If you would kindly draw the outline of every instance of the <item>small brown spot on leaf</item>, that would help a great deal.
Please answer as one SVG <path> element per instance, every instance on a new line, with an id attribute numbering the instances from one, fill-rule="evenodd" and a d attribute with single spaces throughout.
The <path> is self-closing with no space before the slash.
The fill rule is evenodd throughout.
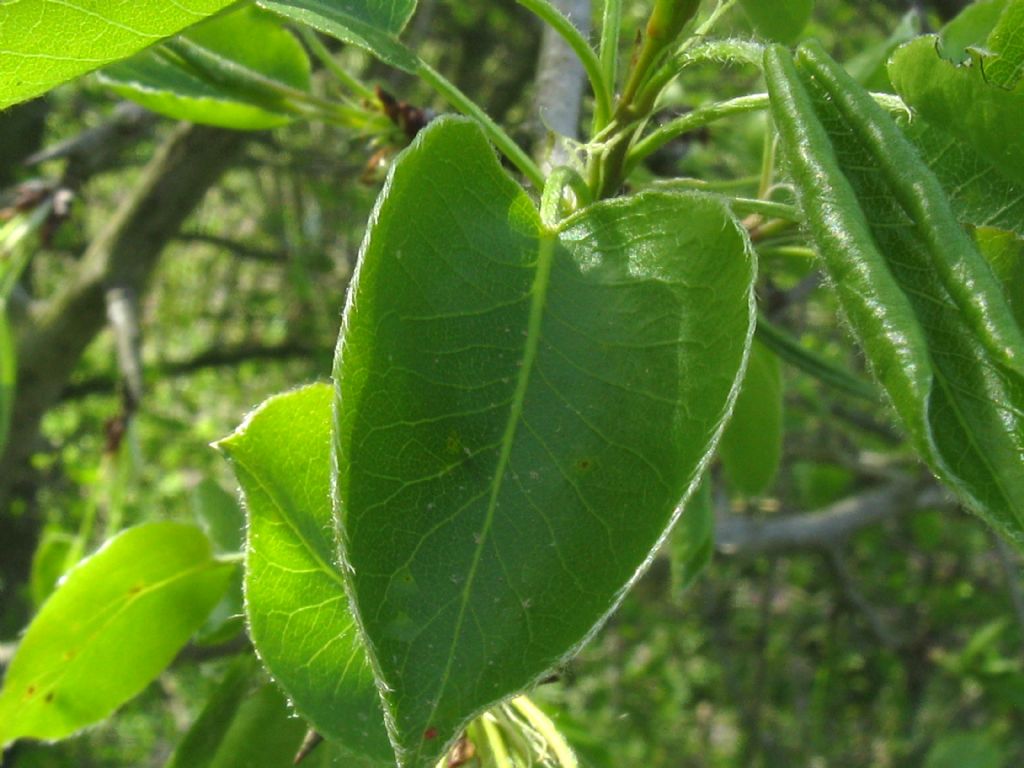
<path id="1" fill-rule="evenodd" d="M 55 697 L 55 693 L 51 690 L 45 695 L 44 699 L 46 703 L 49 703 L 53 701 Z"/>
<path id="2" fill-rule="evenodd" d="M 423 736 L 425 740 L 434 740 L 437 736 L 437 729 L 434 727 L 428 727 L 424 732 Z"/>

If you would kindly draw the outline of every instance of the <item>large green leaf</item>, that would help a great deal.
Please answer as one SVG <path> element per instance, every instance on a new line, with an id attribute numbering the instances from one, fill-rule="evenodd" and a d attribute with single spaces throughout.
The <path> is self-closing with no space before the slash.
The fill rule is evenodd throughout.
<path id="1" fill-rule="evenodd" d="M 969 65 L 957 65 L 941 57 L 936 49 L 937 37 L 925 36 L 912 41 L 897 50 L 890 62 L 890 77 L 897 92 L 923 118 L 965 143 L 1019 186 L 1024 184 L 1024 134 L 1021 130 L 1021 117 L 1024 113 L 1024 81 L 1018 81 L 1016 89 L 1010 90 L 986 79 L 982 62 L 978 57 Z"/>
<path id="2" fill-rule="evenodd" d="M 7 671 L 0 699 L 0 747 L 20 737 L 59 739 L 104 718 L 153 680 L 178 652 L 220 598 L 235 567 L 214 560 L 207 537 L 196 527 L 170 522 L 154 522 L 124 531 L 70 572 L 30 624 Z"/>
<path id="3" fill-rule="evenodd" d="M 809 20 L 814 6 L 814 0 L 740 0 L 740 4 L 758 33 L 767 39 L 788 43 L 797 39 Z"/>
<path id="4" fill-rule="evenodd" d="M 1017 542 L 1024 545 L 1024 371 L 1024 339 L 995 275 L 958 223 L 940 185 L 883 110 L 818 48 L 801 48 L 799 77 L 786 56 L 774 49 L 766 60 L 774 115 L 799 188 L 802 209 L 853 330 L 920 454 L 969 506 Z"/>
<path id="5" fill-rule="evenodd" d="M 756 341 L 752 348 L 743 386 L 735 406 L 732 418 L 722 437 L 719 447 L 719 454 L 732 487 L 749 496 L 756 496 L 767 490 L 775 478 L 781 458 L 783 390 L 779 357 Z"/>
<path id="6" fill-rule="evenodd" d="M 173 118 L 242 130 L 265 129 L 285 124 L 296 117 L 296 109 L 287 98 L 289 91 L 304 92 L 309 88 L 310 66 L 305 51 L 292 34 L 283 29 L 275 17 L 252 8 L 244 9 L 202 24 L 170 43 L 144 52 L 130 60 L 112 65 L 101 73 L 101 79 L 118 93 L 154 111 Z"/>
<path id="7" fill-rule="evenodd" d="M 398 37 L 416 7 L 416 0 L 257 0 L 260 6 L 347 42 L 361 47 L 371 52 L 387 64 L 411 73 L 416 72 L 417 58 L 399 42 Z"/>
<path id="8" fill-rule="evenodd" d="M 335 739 L 353 753 L 386 761 L 392 757 L 374 678 L 349 611 L 334 541 L 330 491 L 331 387 L 315 385 L 268 399 L 236 432 L 217 445 L 229 456 L 244 492 L 249 520 L 245 587 L 250 636 L 265 665 L 304 717 L 323 735 Z"/>
<path id="9" fill-rule="evenodd" d="M 557 232 L 543 228 L 531 199 L 507 176 L 476 123 L 445 117 L 428 126 L 396 164 L 378 201 L 347 305 L 335 368 L 336 398 L 337 502 L 346 576 L 378 677 L 400 766 L 429 766 L 471 715 L 531 683 L 578 648 L 615 606 L 644 565 L 698 479 L 732 404 L 752 330 L 752 259 L 744 233 L 719 200 L 697 194 L 653 193 L 595 204 L 564 221 Z"/>
<path id="10" fill-rule="evenodd" d="M 41 94 L 60 84 L 107 64 L 130 56 L 234 4 L 237 0 L 198 0 L 115 2 L 108 0 L 79 0 L 73 3 L 48 0 L 18 0 L 3 3 L 0 17 L 0 109 Z"/>

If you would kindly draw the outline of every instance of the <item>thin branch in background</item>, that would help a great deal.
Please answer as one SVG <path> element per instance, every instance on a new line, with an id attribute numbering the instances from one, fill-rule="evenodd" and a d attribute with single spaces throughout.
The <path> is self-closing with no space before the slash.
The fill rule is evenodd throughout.
<path id="1" fill-rule="evenodd" d="M 143 369 L 141 357 L 141 332 L 139 320 L 137 294 L 131 286 L 123 285 L 116 285 L 107 289 L 106 300 L 108 321 L 114 337 L 118 369 L 123 384 L 125 419 L 129 419 L 141 403 L 143 392 Z"/>
<path id="2" fill-rule="evenodd" d="M 841 543 L 865 527 L 912 513 L 924 508 L 957 509 L 958 505 L 949 493 L 934 482 L 923 484 L 906 480 L 885 485 L 839 501 L 821 510 L 811 513 L 800 513 L 764 518 L 751 518 L 733 513 L 720 505 L 716 511 L 716 550 L 723 555 L 746 557 L 797 550 L 826 550 Z"/>
<path id="3" fill-rule="evenodd" d="M 208 349 L 188 359 L 161 362 L 151 366 L 145 372 L 150 379 L 186 376 L 204 369 L 236 366 L 242 363 L 257 361 L 286 361 L 330 353 L 329 344 L 322 347 L 293 341 L 274 345 L 245 344 Z M 61 393 L 61 402 L 93 395 L 110 394 L 116 390 L 117 382 L 109 377 L 95 377 L 68 384 Z"/>
<path id="4" fill-rule="evenodd" d="M 188 243 L 199 243 L 214 246 L 230 252 L 234 256 L 247 260 L 281 264 L 287 261 L 287 250 L 280 250 L 266 249 L 255 247 L 231 238 L 200 232 L 191 231 L 181 233 L 175 237 L 176 241 Z"/>
<path id="5" fill-rule="evenodd" d="M 573 50 L 555 30 L 545 24 L 542 34 L 541 47 L 537 67 L 535 109 L 538 120 L 538 150 L 534 155 L 540 158 L 546 170 L 569 163 L 570 157 L 562 142 L 557 140 L 557 135 L 576 140 L 579 136 L 579 125 L 586 79 L 583 66 Z M 591 14 L 590 0 L 555 0 L 551 3 L 577 27 L 583 37 L 588 37 Z M 556 135 L 553 145 L 549 144 L 551 132 Z"/>
<path id="6" fill-rule="evenodd" d="M 52 160 L 65 159 L 67 163 L 61 184 L 76 189 L 88 178 L 102 171 L 117 167 L 121 154 L 146 136 L 159 120 L 155 114 L 133 103 L 125 102 L 117 105 L 110 119 L 92 128 L 87 129 L 61 142 L 43 149 L 26 158 L 23 164 L 29 168 Z"/>

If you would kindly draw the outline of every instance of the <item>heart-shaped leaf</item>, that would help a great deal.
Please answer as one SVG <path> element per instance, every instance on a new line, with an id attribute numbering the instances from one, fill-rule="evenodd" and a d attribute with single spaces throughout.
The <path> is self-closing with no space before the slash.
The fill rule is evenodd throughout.
<path id="1" fill-rule="evenodd" d="M 79 0 L 73 3 L 48 0 L 20 0 L 2 3 L 0 25 L 0 109 L 41 94 L 58 85 L 109 63 L 126 58 L 234 4 L 238 0 L 178 0 L 174 2 L 110 2 L 106 0 Z"/>
<path id="2" fill-rule="evenodd" d="M 244 492 L 248 517 L 245 592 L 250 636 L 265 665 L 293 702 L 296 710 L 313 724 L 319 733 L 338 742 L 352 754 L 389 762 L 392 756 L 375 683 L 353 621 L 336 557 L 331 508 L 330 475 L 331 387 L 318 384 L 271 398 L 256 410 L 234 434 L 217 444 L 231 461 Z"/>
<path id="3" fill-rule="evenodd" d="M 527 686 L 574 651 L 610 613 L 645 565 L 701 473 L 735 397 L 753 327 L 753 262 L 746 235 L 720 201 L 700 194 L 656 193 L 598 203 L 571 217 L 555 231 L 544 228 L 529 196 L 507 176 L 476 123 L 447 118 L 428 126 L 396 164 L 378 201 L 350 295 L 336 362 L 337 507 L 347 579 L 380 686 L 400 766 L 429 766 L 472 714 Z"/>

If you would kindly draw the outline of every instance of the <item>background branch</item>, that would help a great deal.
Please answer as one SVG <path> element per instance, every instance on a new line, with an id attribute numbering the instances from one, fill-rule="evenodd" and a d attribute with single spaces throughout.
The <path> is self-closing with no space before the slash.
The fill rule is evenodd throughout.
<path id="1" fill-rule="evenodd" d="M 544 25 L 536 75 L 536 112 L 538 120 L 536 157 L 541 161 L 543 170 L 566 164 L 569 158 L 563 143 L 558 141 L 557 135 L 575 139 L 579 138 L 579 122 L 586 79 L 583 66 L 568 44 L 550 26 Z M 572 22 L 586 38 L 590 34 L 591 0 L 553 0 L 552 4 Z"/>
<path id="2" fill-rule="evenodd" d="M 716 549 L 723 555 L 747 557 L 796 550 L 829 550 L 865 527 L 927 507 L 932 508 L 955 509 L 958 505 L 952 497 L 934 482 L 922 487 L 920 483 L 904 481 L 890 484 L 842 500 L 818 512 L 758 518 L 742 516 L 721 508 L 716 511 Z"/>

